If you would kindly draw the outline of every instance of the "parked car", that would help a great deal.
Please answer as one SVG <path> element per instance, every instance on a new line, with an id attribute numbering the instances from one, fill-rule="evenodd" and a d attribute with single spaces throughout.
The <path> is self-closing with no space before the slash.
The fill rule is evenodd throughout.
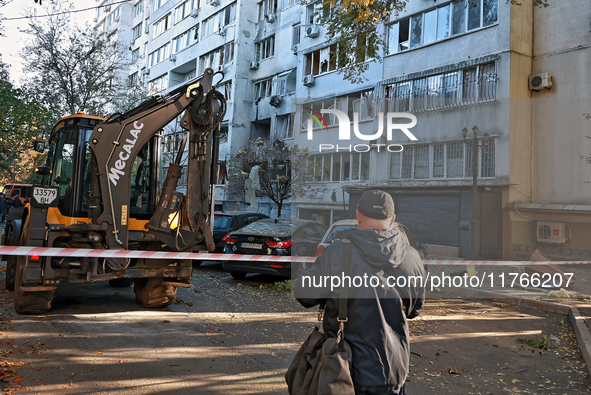
<path id="1" fill-rule="evenodd" d="M 316 250 L 316 256 L 320 255 L 332 242 L 348 238 L 349 234 L 354 231 L 358 230 L 357 219 L 346 219 L 344 220 L 340 220 L 333 223 L 326 233 Z M 423 244 L 419 244 L 411 230 L 406 226 L 395 221 L 392 227 L 395 229 L 401 234 L 404 241 L 418 251 L 421 259 L 425 258 L 424 252 L 425 248 Z"/>
<path id="2" fill-rule="evenodd" d="M 214 216 L 213 237 L 216 247 L 215 252 L 223 252 L 226 243 L 222 241 L 223 237 L 229 233 L 264 218 L 270 218 L 266 215 L 261 213 L 246 212 L 231 211 L 227 212 L 215 212 Z"/>
<path id="3" fill-rule="evenodd" d="M 224 253 L 264 255 L 295 256 L 314 256 L 317 247 L 326 232 L 327 227 L 316 221 L 297 219 L 269 219 L 258 221 L 227 235 L 223 239 L 226 243 Z M 249 273 L 262 273 L 273 274 L 287 277 L 291 276 L 291 262 L 235 261 L 223 262 L 223 268 L 229 272 L 236 279 L 243 279 Z"/>

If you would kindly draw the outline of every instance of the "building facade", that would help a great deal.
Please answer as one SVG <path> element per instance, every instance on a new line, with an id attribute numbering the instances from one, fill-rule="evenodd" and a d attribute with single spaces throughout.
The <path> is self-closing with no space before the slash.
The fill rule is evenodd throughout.
<path id="1" fill-rule="evenodd" d="M 537 249 L 556 259 L 581 259 L 591 257 L 591 166 L 586 160 L 591 154 L 591 122 L 585 114 L 591 114 L 591 35 L 588 28 L 591 5 L 588 1 L 552 2 L 548 8 L 534 8 L 529 0 L 515 6 L 502 0 L 412 1 L 382 29 L 388 44 L 381 63 L 366 58 L 365 82 L 356 85 L 343 80 L 334 55 L 339 49 L 325 39 L 325 30 L 318 22 L 323 2 L 296 2 L 292 0 L 266 0 L 248 4 L 227 0 L 145 0 L 109 6 L 107 0 L 99 10 L 95 26 L 117 32 L 122 40 L 129 40 L 132 65 L 127 75 L 131 86 L 143 80 L 152 94 L 165 92 L 199 75 L 208 66 L 224 74 L 217 87 L 228 98 L 228 110 L 223 124 L 220 157 L 222 164 L 256 137 L 283 140 L 309 149 L 314 170 L 305 186 L 310 192 L 291 201 L 291 216 L 318 220 L 328 225 L 338 219 L 352 217 L 361 192 L 369 188 L 382 188 L 393 195 L 399 220 L 409 226 L 422 243 L 448 247 L 449 255 L 470 256 L 471 239 L 462 222 L 477 220 L 480 224 L 480 251 L 482 258 L 524 259 Z M 221 185 L 216 195 L 223 208 L 245 208 L 241 194 L 231 194 Z M 164 151 L 173 152 L 183 133 L 172 124 L 164 139 Z M 349 140 L 340 140 L 341 121 L 333 109 L 348 115 Z M 408 129 L 417 140 L 392 125 L 411 122 L 408 113 L 416 117 L 416 125 Z M 472 195 L 474 171 L 478 179 L 476 200 Z M 265 201 L 261 208 L 272 215 L 273 205 Z M 554 27 L 564 18 L 570 22 L 559 30 Z M 474 144 L 473 126 L 478 132 L 478 148 Z M 315 121 L 313 115 L 323 115 L 322 123 Z"/>

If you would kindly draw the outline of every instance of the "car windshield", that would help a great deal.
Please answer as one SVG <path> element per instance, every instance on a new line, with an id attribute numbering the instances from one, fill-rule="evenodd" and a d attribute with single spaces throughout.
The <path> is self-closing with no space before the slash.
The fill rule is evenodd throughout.
<path id="1" fill-rule="evenodd" d="M 350 233 L 356 230 L 358 230 L 358 226 L 353 224 L 349 224 L 345 225 L 339 225 L 332 227 L 328 234 L 324 238 L 323 243 L 330 243 L 337 240 L 347 239 Z"/>
<path id="2" fill-rule="evenodd" d="M 261 220 L 250 224 L 240 229 L 241 233 L 257 234 L 270 235 L 282 236 L 289 235 L 294 231 L 297 226 L 289 221 L 277 221 L 279 222 Z"/>
<path id="3" fill-rule="evenodd" d="M 214 230 L 217 229 L 225 229 L 229 228 L 232 217 L 229 216 L 215 215 L 214 222 L 214 227 L 213 225 Z"/>

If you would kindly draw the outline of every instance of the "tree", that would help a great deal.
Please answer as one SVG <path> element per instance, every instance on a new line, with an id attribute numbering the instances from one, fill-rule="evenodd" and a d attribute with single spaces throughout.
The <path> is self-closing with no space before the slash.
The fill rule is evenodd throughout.
<path id="1" fill-rule="evenodd" d="M 395 19 L 396 15 L 405 8 L 409 0 L 323 0 L 322 9 L 317 10 L 316 15 L 327 30 L 326 35 L 326 41 L 335 43 L 331 48 L 331 56 L 338 65 L 339 73 L 343 74 L 343 78 L 354 83 L 359 83 L 365 81 L 364 73 L 368 67 L 366 59 L 382 62 L 382 53 L 388 49 L 384 32 L 384 26 Z M 532 0 L 534 5 L 540 7 L 548 7 L 550 0 Z M 505 0 L 515 5 L 521 5 L 518 0 Z"/>
<path id="2" fill-rule="evenodd" d="M 80 27 L 73 23 L 71 14 L 56 14 L 73 8 L 67 0 L 52 2 L 48 13 L 53 15 L 46 18 L 30 18 L 27 33 L 31 34 L 31 39 L 22 51 L 28 78 L 26 85 L 33 89 L 43 103 L 51 103 L 51 107 L 62 116 L 73 114 L 79 111 L 100 116 L 107 116 L 114 112 L 124 112 L 127 108 L 115 108 L 130 103 L 126 99 L 129 94 L 127 81 L 121 76 L 128 65 L 126 52 L 123 45 L 116 40 L 114 35 L 110 35 L 88 26 Z"/>
<path id="3" fill-rule="evenodd" d="M 2 116 L 0 120 L 0 184 L 11 182 L 32 182 L 35 176 L 33 169 L 44 159 L 44 155 L 37 153 L 32 149 L 35 138 L 42 137 L 45 131 L 50 130 L 53 120 L 50 112 L 38 101 L 24 90 L 15 88 L 10 81 L 8 67 L 0 61 L 0 112 Z"/>
<path id="4" fill-rule="evenodd" d="M 278 207 L 278 217 L 280 217 L 284 202 L 292 197 L 296 197 L 305 194 L 304 184 L 313 170 L 309 160 L 310 155 L 308 149 L 301 149 L 296 145 L 292 147 L 279 140 L 272 141 L 259 138 L 250 143 L 236 154 L 229 162 L 228 166 L 229 186 L 234 189 L 230 193 L 237 194 L 244 190 L 245 181 L 253 167 L 259 166 L 259 195 L 267 197 L 273 201 Z"/>

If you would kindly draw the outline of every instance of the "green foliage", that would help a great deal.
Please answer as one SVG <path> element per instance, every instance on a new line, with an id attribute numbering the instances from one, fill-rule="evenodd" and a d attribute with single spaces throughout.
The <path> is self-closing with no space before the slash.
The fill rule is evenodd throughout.
<path id="1" fill-rule="evenodd" d="M 292 285 L 292 281 L 290 280 L 283 280 L 285 281 L 275 282 L 270 288 L 276 292 L 285 293 L 291 293 Z"/>
<path id="2" fill-rule="evenodd" d="M 10 81 L 9 71 L 7 66 L 0 61 L 0 114 L 3 114 L 0 118 L 0 185 L 9 182 L 28 182 L 34 179 L 34 167 L 42 162 L 45 157 L 32 149 L 34 139 L 43 136 L 44 132 L 50 129 L 52 124 L 52 116 L 42 104 L 38 102 L 35 96 L 21 89 L 15 88 Z"/>
<path id="3" fill-rule="evenodd" d="M 79 111 L 94 115 L 108 116 L 115 112 L 123 112 L 141 100 L 133 100 L 129 95 L 127 82 L 121 77 L 127 65 L 126 48 L 116 40 L 116 36 L 107 34 L 88 26 L 80 27 L 73 22 L 73 14 L 60 14 L 45 18 L 30 18 L 27 32 L 32 37 L 22 51 L 26 73 L 26 85 L 36 92 L 37 97 L 55 112 L 62 116 L 73 114 Z M 54 14 L 69 10 L 73 6 L 66 0 L 51 2 L 51 9 L 47 9 L 47 13 Z"/>
<path id="4" fill-rule="evenodd" d="M 557 346 L 555 345 L 550 345 L 549 342 L 548 338 L 546 335 L 542 335 L 538 340 L 538 337 L 526 339 L 520 338 L 517 339 L 517 342 L 526 345 L 533 347 L 539 350 L 547 350 L 557 348 Z"/>

